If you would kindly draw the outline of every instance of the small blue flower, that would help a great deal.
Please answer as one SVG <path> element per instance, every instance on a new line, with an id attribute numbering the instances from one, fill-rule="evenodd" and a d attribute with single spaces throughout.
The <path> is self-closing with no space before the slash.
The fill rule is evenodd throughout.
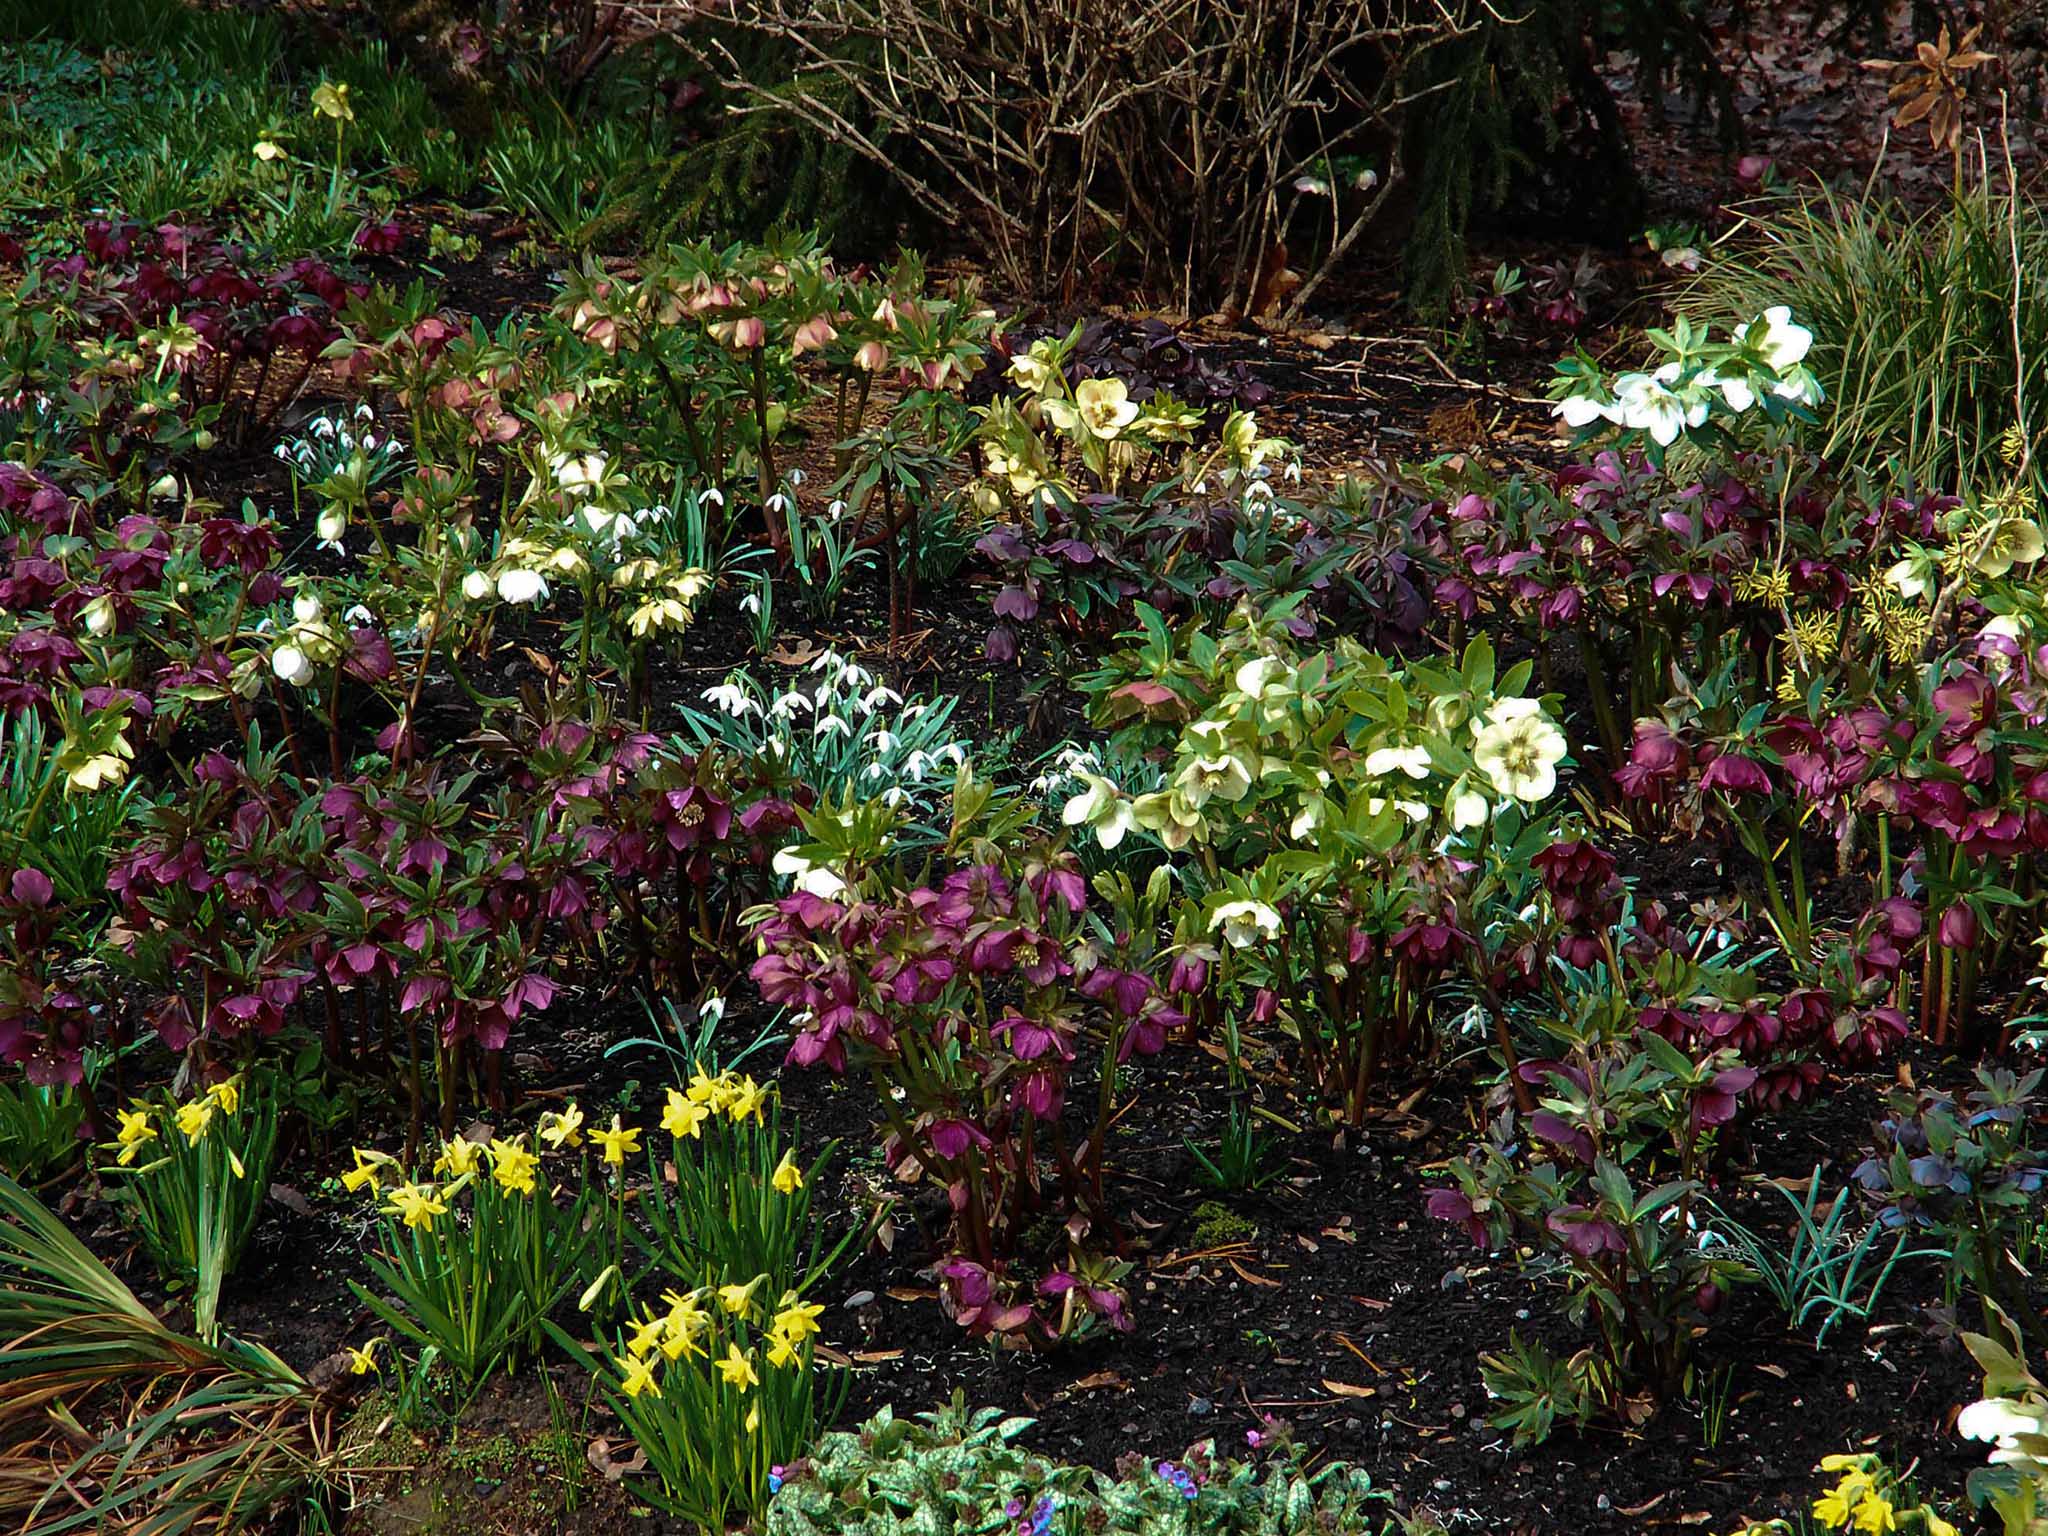
<path id="1" fill-rule="evenodd" d="M 778 1493 L 784 1484 L 785 1468 L 778 1464 L 770 1468 L 767 1484 L 768 1490 L 771 1495 Z"/>

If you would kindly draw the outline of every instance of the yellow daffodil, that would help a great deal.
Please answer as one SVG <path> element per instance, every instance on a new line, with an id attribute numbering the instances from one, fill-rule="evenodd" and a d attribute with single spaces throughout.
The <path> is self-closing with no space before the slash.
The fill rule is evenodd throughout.
<path id="1" fill-rule="evenodd" d="M 456 1176 L 468 1175 L 477 1171 L 483 1149 L 481 1145 L 457 1135 L 444 1145 L 434 1164 L 434 1171 L 437 1175 Z"/>
<path id="2" fill-rule="evenodd" d="M 351 1347 L 348 1351 L 351 1373 L 359 1376 L 378 1370 L 375 1353 L 382 1339 L 373 1339 L 360 1349 Z"/>
<path id="3" fill-rule="evenodd" d="M 122 1166 L 130 1165 L 139 1153 L 143 1143 L 155 1139 L 157 1134 L 149 1119 L 149 1111 L 141 1106 L 132 1110 L 119 1112 L 119 1127 L 116 1138 L 121 1148 L 118 1160 Z"/>
<path id="4" fill-rule="evenodd" d="M 691 1103 L 709 1106 L 713 1109 L 720 1109 L 729 1099 L 728 1083 L 726 1079 L 713 1079 L 700 1069 L 694 1072 L 687 1089 L 686 1097 Z"/>
<path id="5" fill-rule="evenodd" d="M 627 1154 L 640 1151 L 639 1128 L 622 1128 L 619 1116 L 614 1115 L 609 1128 L 592 1131 L 592 1139 L 601 1145 L 604 1164 L 622 1168 Z"/>
<path id="6" fill-rule="evenodd" d="M 742 1079 L 725 1106 L 726 1112 L 734 1123 L 739 1123 L 751 1116 L 758 1124 L 762 1118 L 762 1110 L 767 1097 L 767 1090 L 750 1077 Z"/>
<path id="7" fill-rule="evenodd" d="M 177 1129 L 185 1135 L 189 1144 L 196 1144 L 206 1133 L 211 1124 L 215 1110 L 211 1099 L 203 1099 L 190 1102 L 180 1107 L 176 1114 Z"/>
<path id="8" fill-rule="evenodd" d="M 232 1116 L 239 1111 L 239 1092 L 238 1079 L 230 1078 L 213 1086 L 207 1094 L 207 1100 L 217 1106 L 222 1113 Z"/>
<path id="9" fill-rule="evenodd" d="M 433 1219 L 446 1211 L 446 1203 L 436 1197 L 431 1187 L 422 1187 L 409 1181 L 391 1190 L 385 1209 L 392 1214 L 402 1216 L 406 1227 L 431 1230 Z"/>
<path id="10" fill-rule="evenodd" d="M 578 1147 L 582 1141 L 581 1130 L 585 1117 L 577 1106 L 571 1102 L 563 1111 L 542 1116 L 538 1129 L 540 1139 L 556 1150 Z"/>
<path id="11" fill-rule="evenodd" d="M 666 1319 L 659 1317 L 650 1317 L 637 1325 L 627 1345 L 628 1352 L 636 1358 L 646 1355 L 661 1345 L 667 1328 Z"/>
<path id="12" fill-rule="evenodd" d="M 1870 1536 L 1880 1536 L 1897 1528 L 1893 1506 L 1890 1501 L 1873 1490 L 1865 1494 L 1855 1507 L 1854 1527 Z"/>
<path id="13" fill-rule="evenodd" d="M 775 1368 L 787 1368 L 799 1360 L 798 1345 L 780 1332 L 771 1332 L 768 1336 L 767 1360 Z"/>
<path id="14" fill-rule="evenodd" d="M 820 1331 L 817 1320 L 825 1309 L 819 1304 L 804 1304 L 791 1292 L 784 1297 L 772 1325 L 775 1331 L 797 1341 Z"/>
<path id="15" fill-rule="evenodd" d="M 758 1276 L 744 1285 L 731 1283 L 720 1286 L 717 1291 L 719 1302 L 728 1314 L 741 1315 L 749 1311 L 752 1305 L 752 1293 L 764 1277 Z"/>
<path id="16" fill-rule="evenodd" d="M 357 1147 L 353 1151 L 355 1167 L 341 1177 L 344 1188 L 350 1193 L 355 1193 L 367 1186 L 373 1195 L 378 1192 L 383 1171 L 394 1162 L 388 1155 Z"/>
<path id="17" fill-rule="evenodd" d="M 730 1343 L 726 1357 L 716 1362 L 716 1368 L 726 1383 L 744 1392 L 760 1383 L 749 1354 L 742 1353 L 736 1343 Z"/>
<path id="18" fill-rule="evenodd" d="M 662 1395 L 659 1385 L 654 1381 L 652 1360 L 634 1357 L 628 1364 L 622 1378 L 621 1387 L 628 1397 L 637 1398 L 648 1391 L 658 1398 Z"/>
<path id="19" fill-rule="evenodd" d="M 532 1194 L 536 1191 L 535 1176 L 539 1158 L 516 1141 L 511 1142 L 495 1139 L 490 1144 L 493 1177 L 500 1187 L 513 1193 Z"/>
<path id="20" fill-rule="evenodd" d="M 713 1112 L 707 1103 L 693 1101 L 677 1090 L 670 1088 L 661 1122 L 663 1129 L 675 1138 L 701 1139 L 702 1128 Z"/>
<path id="21" fill-rule="evenodd" d="M 228 1152 L 228 1161 L 230 1169 L 236 1178 L 246 1178 L 246 1168 L 236 1152 L 231 1148 Z"/>
<path id="22" fill-rule="evenodd" d="M 800 1170 L 794 1159 L 792 1151 L 786 1149 L 773 1173 L 771 1182 L 776 1190 L 785 1195 L 793 1194 L 803 1187 L 804 1181 Z"/>
<path id="23" fill-rule="evenodd" d="M 1926 1536 L 1959 1536 L 1957 1527 L 1930 1509 L 1926 1513 Z"/>

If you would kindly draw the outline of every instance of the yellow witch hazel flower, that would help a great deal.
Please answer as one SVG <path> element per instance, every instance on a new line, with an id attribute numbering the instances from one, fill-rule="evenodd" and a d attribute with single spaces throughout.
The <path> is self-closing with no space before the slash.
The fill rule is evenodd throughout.
<path id="1" fill-rule="evenodd" d="M 1739 600 L 1774 606 L 1784 604 L 1790 597 L 1790 573 L 1778 567 L 1766 568 L 1759 563 L 1747 572 L 1737 573 L 1733 583 L 1735 594 Z"/>

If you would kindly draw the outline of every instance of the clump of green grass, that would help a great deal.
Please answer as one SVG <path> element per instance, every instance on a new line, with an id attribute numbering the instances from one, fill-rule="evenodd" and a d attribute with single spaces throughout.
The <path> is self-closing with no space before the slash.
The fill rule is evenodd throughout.
<path id="1" fill-rule="evenodd" d="M 2036 451 L 2048 395 L 2048 290 L 2039 275 L 2048 268 L 2048 210 L 1981 161 L 1939 205 L 1917 211 L 1872 184 L 1857 195 L 1821 188 L 1779 196 L 1751 210 L 1741 231 L 1722 245 L 1679 301 L 1685 314 L 1725 330 L 1776 304 L 1788 304 L 1816 336 L 1808 362 L 1829 394 L 1824 451 L 1839 462 L 1874 466 L 1890 458 L 1929 487 L 1966 491 L 2004 477 L 2000 447 L 2016 424 Z M 2040 453 L 2026 455 L 2039 475 Z"/>

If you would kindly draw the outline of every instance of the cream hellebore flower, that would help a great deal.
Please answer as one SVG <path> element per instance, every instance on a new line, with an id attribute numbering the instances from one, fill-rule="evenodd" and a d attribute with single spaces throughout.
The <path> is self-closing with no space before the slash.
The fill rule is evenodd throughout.
<path id="1" fill-rule="evenodd" d="M 267 163 L 274 161 L 283 156 L 285 152 L 277 143 L 267 139 L 257 141 L 251 152 L 257 160 Z"/>
<path id="2" fill-rule="evenodd" d="M 1042 340 L 1034 343 L 1027 352 L 1013 356 L 1007 370 L 1009 377 L 1020 387 L 1033 394 L 1042 394 L 1055 374 L 1049 359 L 1049 344 Z"/>
<path id="3" fill-rule="evenodd" d="M 1988 1459 L 1995 1464 L 2029 1464 L 2048 1456 L 2048 1411 L 2041 1406 L 2007 1398 L 1989 1398 L 1964 1407 L 1958 1417 L 1955 1430 L 1964 1437 L 1992 1443 L 1995 1447 Z"/>
<path id="4" fill-rule="evenodd" d="M 1208 926 L 1211 932 L 1221 929 L 1224 940 L 1233 948 L 1244 949 L 1261 940 L 1278 938 L 1281 918 L 1276 910 L 1263 902 L 1244 900 L 1222 903 L 1211 914 Z"/>
<path id="5" fill-rule="evenodd" d="M 574 496 L 591 494 L 601 486 L 607 473 L 608 461 L 602 453 L 593 453 L 579 457 L 563 453 L 551 455 L 550 463 L 558 484 L 565 493 Z"/>
<path id="6" fill-rule="evenodd" d="M 95 637 L 103 637 L 111 633 L 115 626 L 117 612 L 112 595 L 103 592 L 92 598 L 79 612 L 89 634 Z"/>
<path id="7" fill-rule="evenodd" d="M 1128 388 L 1121 379 L 1111 377 L 1084 380 L 1075 389 L 1075 409 L 1081 424 L 1096 437 L 1104 440 L 1113 439 L 1139 415 L 1139 406 L 1128 398 Z"/>
<path id="8" fill-rule="evenodd" d="M 1088 787 L 1067 801 L 1062 810 L 1062 822 L 1069 827 L 1087 825 L 1093 828 L 1099 844 L 1105 850 L 1114 850 L 1136 823 L 1133 807 L 1107 778 L 1083 771 L 1075 775 Z"/>
<path id="9" fill-rule="evenodd" d="M 1923 557 L 1907 557 L 1890 567 L 1884 574 L 1884 580 L 1905 599 L 1912 600 L 1931 595 L 1935 587 L 1935 579 L 1932 562 Z"/>
<path id="10" fill-rule="evenodd" d="M 1260 700 L 1271 687 L 1291 671 L 1285 662 L 1273 656 L 1259 656 L 1240 665 L 1234 675 L 1234 684 L 1238 692 L 1254 702 Z"/>
<path id="11" fill-rule="evenodd" d="M 310 659 L 299 646 L 288 644 L 276 647 L 271 656 L 272 670 L 279 679 L 295 687 L 302 687 L 313 679 L 315 669 Z"/>
<path id="12" fill-rule="evenodd" d="M 538 571 L 521 568 L 513 568 L 503 572 L 496 578 L 496 591 L 501 600 L 510 603 L 537 603 L 548 598 L 549 590 L 544 576 Z"/>
<path id="13" fill-rule="evenodd" d="M 1455 789 L 1447 801 L 1447 809 L 1453 830 L 1462 832 L 1475 829 L 1485 824 L 1490 814 L 1489 804 L 1484 795 L 1470 788 Z"/>
<path id="14" fill-rule="evenodd" d="M 1427 750 L 1420 746 L 1384 747 L 1375 749 L 1368 754 L 1365 761 L 1366 772 L 1375 777 L 1384 776 L 1397 770 L 1414 779 L 1426 779 L 1430 770 L 1430 760 Z"/>
<path id="15" fill-rule="evenodd" d="M 1191 808 L 1198 811 L 1213 796 L 1232 803 L 1240 800 L 1249 792 L 1254 768 L 1241 755 L 1225 752 L 1214 756 L 1198 757 L 1190 762 L 1175 776 L 1174 785 Z"/>
<path id="16" fill-rule="evenodd" d="M 347 514 L 339 507 L 328 507 L 317 516 L 315 529 L 317 541 L 322 548 L 339 549 L 347 526 Z"/>
<path id="17" fill-rule="evenodd" d="M 1540 704 L 1535 699 L 1513 697 L 1497 700 L 1487 711 L 1483 720 L 1473 722 L 1476 739 L 1473 755 L 1476 764 L 1500 794 L 1531 803 L 1547 798 L 1556 788 L 1555 764 L 1563 758 L 1569 748 L 1563 733 L 1542 714 Z"/>
<path id="18" fill-rule="evenodd" d="M 1793 322 L 1790 307 L 1781 305 L 1767 308 L 1758 319 L 1735 329 L 1733 339 L 1737 346 L 1744 346 L 1753 328 L 1762 327 L 1762 332 L 1757 351 L 1768 365 L 1781 375 L 1803 362 L 1812 347 L 1814 337 L 1810 330 Z"/>
<path id="19" fill-rule="evenodd" d="M 2005 516 L 1997 519 L 1988 530 L 1969 534 L 1975 553 L 1971 564 L 1980 575 L 1994 579 L 2004 576 L 2017 564 L 2029 564 L 2040 559 L 2048 547 L 2040 527 L 2031 520 L 2023 517 Z"/>

